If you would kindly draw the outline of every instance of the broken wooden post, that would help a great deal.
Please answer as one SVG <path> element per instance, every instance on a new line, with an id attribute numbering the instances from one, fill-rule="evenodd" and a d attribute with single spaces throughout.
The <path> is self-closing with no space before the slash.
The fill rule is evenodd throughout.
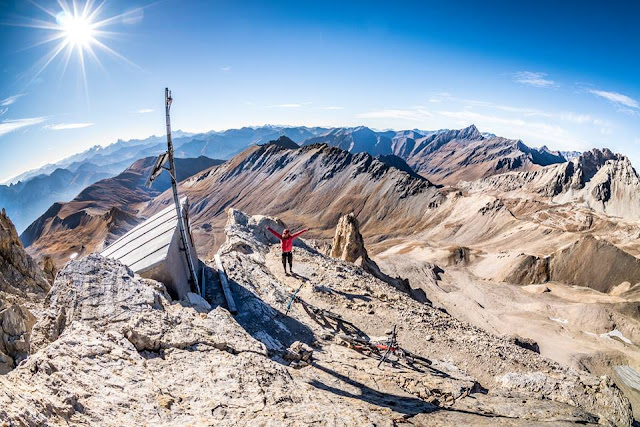
<path id="1" fill-rule="evenodd" d="M 227 303 L 228 308 L 231 314 L 237 314 L 237 310 L 231 292 L 226 274 L 220 256 L 216 254 L 214 257 L 218 271 L 218 273 L 223 291 L 224 296 Z"/>

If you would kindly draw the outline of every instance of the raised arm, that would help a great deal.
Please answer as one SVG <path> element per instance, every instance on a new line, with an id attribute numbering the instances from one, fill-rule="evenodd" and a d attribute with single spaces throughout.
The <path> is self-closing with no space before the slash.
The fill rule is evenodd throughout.
<path id="1" fill-rule="evenodd" d="M 295 238 L 299 236 L 308 231 L 309 231 L 309 228 L 306 228 L 296 233 L 292 234 L 292 238 Z"/>
<path id="2" fill-rule="evenodd" d="M 269 227 L 266 228 L 275 236 L 279 239 L 283 239 L 282 238 L 281 234 L 278 233 L 274 230 Z"/>

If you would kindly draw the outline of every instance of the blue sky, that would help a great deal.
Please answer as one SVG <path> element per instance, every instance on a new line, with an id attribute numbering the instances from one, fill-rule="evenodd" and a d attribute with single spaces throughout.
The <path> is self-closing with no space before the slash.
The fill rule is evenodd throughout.
<path id="1" fill-rule="evenodd" d="M 519 139 L 532 146 L 546 145 L 553 149 L 580 150 L 605 146 L 629 156 L 634 164 L 640 166 L 640 31 L 636 21 L 640 11 L 640 2 L 551 2 L 475 1 L 368 2 L 142 1 L 106 0 L 95 21 L 115 17 L 96 38 L 117 53 L 118 57 L 94 45 L 95 59 L 85 51 L 85 86 L 78 48 L 72 51 L 65 69 L 64 51 L 37 73 L 58 41 L 38 44 L 60 31 L 32 28 L 33 23 L 57 21 L 42 9 L 55 13 L 63 11 L 57 1 L 0 0 L 0 132 L 1 180 L 95 145 L 164 133 L 163 90 L 166 85 L 174 91 L 173 128 L 200 131 L 266 124 L 345 126 L 365 125 L 380 129 L 423 129 L 458 128 L 475 123 L 481 131 Z"/>

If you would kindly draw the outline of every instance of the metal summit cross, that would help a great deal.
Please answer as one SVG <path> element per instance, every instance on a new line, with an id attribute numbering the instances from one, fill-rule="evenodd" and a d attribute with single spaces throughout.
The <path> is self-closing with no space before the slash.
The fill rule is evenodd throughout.
<path id="1" fill-rule="evenodd" d="M 171 134 L 170 113 L 170 109 L 172 101 L 171 91 L 165 87 L 165 109 L 166 115 L 167 151 L 159 155 L 147 181 L 146 185 L 149 187 L 158 176 L 165 170 L 170 174 L 174 201 L 177 214 L 182 246 L 181 250 L 185 255 L 190 274 L 190 280 L 193 285 L 199 294 L 201 294 L 195 267 L 191 254 L 190 239 L 188 238 L 183 215 L 181 213 L 181 207 L 178 192 L 172 138 Z M 168 160 L 169 167 L 164 167 Z"/>

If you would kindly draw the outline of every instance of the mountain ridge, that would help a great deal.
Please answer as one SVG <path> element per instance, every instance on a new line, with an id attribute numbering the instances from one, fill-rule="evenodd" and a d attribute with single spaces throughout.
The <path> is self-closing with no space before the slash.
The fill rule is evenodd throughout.
<path id="1" fill-rule="evenodd" d="M 527 147 L 521 140 L 514 140 L 481 133 L 474 124 L 465 128 L 456 130 L 443 130 L 421 134 L 418 130 L 377 132 L 365 127 L 343 128 L 335 129 L 305 141 L 304 144 L 323 142 L 353 152 L 368 152 L 373 155 L 395 155 L 401 158 L 418 173 L 438 184 L 454 185 L 462 179 L 471 180 L 512 170 L 531 170 L 551 164 L 567 162 L 559 153 L 550 151 L 545 147 L 539 149 Z"/>
<path id="2" fill-rule="evenodd" d="M 149 189 L 145 185 L 147 178 L 156 161 L 155 157 L 148 157 L 137 161 L 119 175 L 99 181 L 86 188 L 69 202 L 54 204 L 21 234 L 22 241 L 30 252 L 52 254 L 55 262 L 61 265 L 73 252 L 80 255 L 100 249 L 100 245 L 108 243 L 141 221 L 137 216 L 136 204 L 146 201 L 170 187 L 170 179 L 166 173 L 158 177 Z M 176 159 L 177 179 L 184 179 L 203 170 L 224 163 L 222 160 L 210 159 L 202 156 L 194 159 Z"/>
<path id="3" fill-rule="evenodd" d="M 365 230 L 368 218 L 372 220 L 370 227 L 380 224 L 383 218 L 389 218 L 393 209 L 411 211 L 410 222 L 420 221 L 422 210 L 437 204 L 441 197 L 435 185 L 423 177 L 377 159 L 366 153 L 353 154 L 325 144 L 307 145 L 295 149 L 288 141 L 251 147 L 225 163 L 209 167 L 181 182 L 179 188 L 182 195 L 189 197 L 191 205 L 191 222 L 196 240 L 211 239 L 211 230 L 215 229 L 214 236 L 220 236 L 226 219 L 224 208 L 232 204 L 273 212 L 296 212 L 302 216 L 313 214 L 319 204 L 327 207 L 320 216 L 328 224 L 333 224 L 348 208 L 361 213 Z M 145 167 L 138 165 L 135 173 L 123 173 L 117 180 L 118 186 L 126 184 L 123 190 L 113 188 L 114 178 L 101 181 L 84 191 L 72 202 L 52 207 L 48 213 L 33 224 L 22 236 L 29 251 L 33 253 L 52 251 L 57 264 L 65 261 L 64 254 L 77 251 L 79 240 L 88 252 L 107 244 L 106 218 L 98 215 L 105 215 L 108 207 L 115 207 L 131 216 L 125 216 L 128 223 L 143 220 L 173 201 L 170 190 L 161 194 L 139 189 L 133 182 L 142 183 Z M 421 200 L 416 206 L 410 207 L 412 200 Z M 209 252 L 215 245 L 205 244 Z M 312 187 L 317 188 L 309 194 L 307 189 Z M 387 208 L 385 198 L 392 201 Z"/>

